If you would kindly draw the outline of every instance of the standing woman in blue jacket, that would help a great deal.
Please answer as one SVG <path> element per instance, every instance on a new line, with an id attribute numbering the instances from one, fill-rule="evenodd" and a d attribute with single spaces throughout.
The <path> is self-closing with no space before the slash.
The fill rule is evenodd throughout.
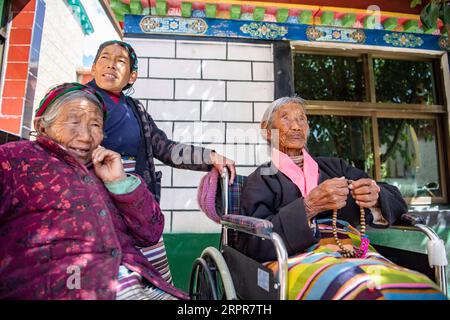
<path id="1" fill-rule="evenodd" d="M 161 171 L 155 172 L 154 158 L 172 167 L 200 171 L 209 171 L 213 167 L 220 171 L 226 166 L 230 171 L 232 183 L 236 173 L 234 162 L 209 149 L 178 143 L 168 139 L 165 133 L 157 127 L 151 116 L 147 113 L 143 105 L 137 100 L 122 93 L 132 86 L 137 79 L 138 71 L 138 61 L 134 50 L 128 43 L 113 40 L 101 44 L 97 52 L 91 71 L 94 79 L 87 84 L 95 89 L 103 96 L 109 113 L 104 126 L 105 137 L 102 144 L 106 148 L 120 153 L 128 171 L 134 171 L 142 177 L 150 190 L 158 201 L 160 200 L 161 180 Z"/>

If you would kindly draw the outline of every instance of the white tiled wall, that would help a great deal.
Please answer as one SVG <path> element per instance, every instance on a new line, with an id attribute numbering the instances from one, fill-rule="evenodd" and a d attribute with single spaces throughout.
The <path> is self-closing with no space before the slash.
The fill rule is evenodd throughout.
<path id="1" fill-rule="evenodd" d="M 238 174 L 247 175 L 254 171 L 256 166 L 268 160 L 265 144 L 259 134 L 259 122 L 265 109 L 274 97 L 274 69 L 272 48 L 271 44 L 190 40 L 125 38 L 135 48 L 139 58 L 139 73 L 133 96 L 141 100 L 159 127 L 173 140 L 208 147 L 236 161 Z M 158 170 L 163 172 L 161 206 L 166 217 L 165 232 L 220 232 L 220 226 L 211 221 L 199 209 L 197 202 L 197 186 L 205 173 L 171 168 L 156 160 Z"/>
<path id="2" fill-rule="evenodd" d="M 174 79 L 178 78 L 199 79 L 201 78 L 201 62 L 198 60 L 169 59 L 168 59 L 149 59 L 149 77 L 156 78 L 169 78 Z"/>
<path id="3" fill-rule="evenodd" d="M 46 17 L 52 17 L 49 19 L 44 19 L 43 31 L 40 50 L 39 63 L 39 74 L 36 86 L 34 105 L 35 110 L 38 106 L 40 101 L 44 96 L 48 89 L 57 84 L 65 82 L 73 82 L 77 80 L 77 76 L 76 69 L 82 65 L 83 53 L 83 35 L 82 30 L 71 10 L 63 1 L 46 1 Z M 66 36 L 70 33 L 70 37 Z"/>
<path id="4" fill-rule="evenodd" d="M 180 101 L 168 100 L 152 100 L 147 102 L 147 110 L 151 115 L 154 120 L 165 120 L 172 121 L 177 120 L 196 121 L 200 121 L 200 101 L 186 101 L 178 100 Z"/>
<path id="5" fill-rule="evenodd" d="M 201 100 L 205 101 L 214 100 L 218 100 L 222 101 L 225 100 L 226 81 L 196 80 L 175 80 L 175 99 L 178 100 L 186 99 L 189 100 Z"/>

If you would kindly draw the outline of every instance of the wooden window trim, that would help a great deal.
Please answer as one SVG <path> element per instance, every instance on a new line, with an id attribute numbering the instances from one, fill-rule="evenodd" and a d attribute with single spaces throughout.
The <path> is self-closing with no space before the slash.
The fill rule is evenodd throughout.
<path id="1" fill-rule="evenodd" d="M 340 48 L 328 48 L 306 47 L 293 45 L 292 54 L 301 53 L 319 55 L 357 57 L 363 58 L 367 102 L 361 101 L 327 101 L 313 100 L 307 101 L 306 112 L 309 115 L 367 116 L 371 118 L 372 124 L 372 138 L 375 167 L 375 177 L 378 181 L 381 177 L 381 169 L 378 124 L 378 119 L 382 118 L 401 119 L 434 119 L 436 123 L 436 142 L 437 148 L 439 177 L 441 185 L 442 196 L 436 197 L 404 197 L 405 201 L 410 205 L 419 205 L 442 204 L 448 203 L 448 191 L 447 187 L 450 182 L 450 156 L 445 154 L 445 150 L 450 150 L 450 139 L 444 137 L 444 133 L 450 132 L 450 117 L 448 107 L 450 103 L 450 91 L 445 89 L 450 81 L 448 58 L 448 54 L 436 53 L 428 54 L 412 52 L 387 52 L 379 50 L 352 49 L 352 52 L 346 52 Z M 373 70 L 373 58 L 433 62 L 434 79 L 433 88 L 438 104 L 430 105 L 382 103 L 376 103 L 375 80 Z"/>
<path id="2" fill-rule="evenodd" d="M 307 107 L 311 109 L 342 110 L 352 110 L 356 112 L 361 111 L 374 112 L 383 111 L 391 113 L 397 113 L 402 114 L 410 112 L 422 113 L 426 114 L 430 113 L 434 113 L 439 114 L 446 113 L 446 108 L 442 105 L 431 105 L 409 104 L 394 104 L 382 103 L 360 102 L 333 101 L 307 100 Z"/>
<path id="3" fill-rule="evenodd" d="M 301 43 L 294 42 L 292 45 L 292 52 L 308 53 L 322 55 L 327 55 L 346 56 L 353 57 L 371 53 L 374 57 L 398 59 L 413 61 L 429 61 L 441 57 L 444 53 L 441 51 L 437 51 L 397 48 L 376 48 L 358 45 L 319 42 L 315 43 Z"/>

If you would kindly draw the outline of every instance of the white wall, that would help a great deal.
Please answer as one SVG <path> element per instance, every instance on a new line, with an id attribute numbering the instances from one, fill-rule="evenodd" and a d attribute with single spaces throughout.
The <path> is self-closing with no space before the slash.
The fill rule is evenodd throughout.
<path id="1" fill-rule="evenodd" d="M 40 53 L 39 62 L 38 77 L 35 95 L 34 110 L 39 104 L 39 102 L 51 86 L 65 82 L 77 81 L 76 69 L 82 65 L 83 51 L 83 39 L 84 35 L 80 26 L 66 2 L 61 0 L 46 0 L 46 9 Z"/>
<path id="2" fill-rule="evenodd" d="M 142 102 L 158 125 L 171 139 L 212 148 L 230 158 L 235 160 L 238 166 L 238 174 L 247 175 L 263 162 L 268 160 L 265 143 L 259 136 L 259 121 L 268 104 L 274 100 L 274 89 L 273 52 L 271 44 L 260 44 L 236 42 L 226 42 L 189 40 L 125 38 L 135 49 L 139 58 L 139 72 L 133 96 Z M 199 211 L 196 194 L 200 179 L 206 173 L 170 168 L 157 161 L 157 169 L 163 172 L 161 205 L 166 217 L 165 232 L 219 232 L 221 228 Z"/>
<path id="3" fill-rule="evenodd" d="M 108 40 L 119 39 L 119 37 L 98 1 L 86 0 L 82 0 L 83 5 L 94 28 L 94 32 L 88 36 L 84 34 L 75 14 L 73 14 L 71 9 L 64 0 L 46 0 L 46 11 L 43 30 L 39 62 L 38 77 L 35 96 L 34 109 L 38 106 L 40 101 L 50 87 L 65 82 L 77 81 L 77 70 L 83 67 L 89 67 L 99 45 L 103 42 Z M 83 66 L 88 61 L 88 65 Z"/>

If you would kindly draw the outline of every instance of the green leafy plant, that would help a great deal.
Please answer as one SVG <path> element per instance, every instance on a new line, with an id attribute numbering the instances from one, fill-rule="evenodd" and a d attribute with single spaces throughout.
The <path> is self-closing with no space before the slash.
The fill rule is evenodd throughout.
<path id="1" fill-rule="evenodd" d="M 414 8 L 418 5 L 421 5 L 422 4 L 422 0 L 412 0 L 411 3 L 410 7 L 413 8 Z"/>
<path id="2" fill-rule="evenodd" d="M 450 0 L 430 0 L 429 3 L 425 5 L 421 12 L 420 18 L 423 26 L 425 30 L 431 30 L 436 29 L 438 25 L 438 18 L 442 21 L 444 25 L 443 33 L 450 34 Z M 422 0 L 411 0 L 411 8 L 415 7 L 422 4 Z"/>

